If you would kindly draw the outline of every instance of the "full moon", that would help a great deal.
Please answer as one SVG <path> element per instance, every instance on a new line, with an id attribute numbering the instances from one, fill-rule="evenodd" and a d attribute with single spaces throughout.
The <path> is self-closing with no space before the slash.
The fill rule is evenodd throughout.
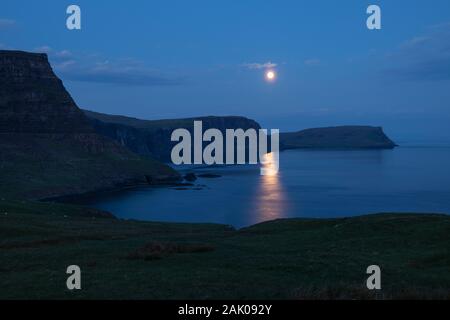
<path id="1" fill-rule="evenodd" d="M 269 81 L 274 81 L 276 77 L 276 75 L 275 71 L 271 70 L 268 70 L 266 73 L 266 79 Z"/>

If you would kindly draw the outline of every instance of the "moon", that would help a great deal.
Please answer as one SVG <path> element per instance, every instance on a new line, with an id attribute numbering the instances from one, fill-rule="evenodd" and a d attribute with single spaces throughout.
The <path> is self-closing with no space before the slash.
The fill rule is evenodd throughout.
<path id="1" fill-rule="evenodd" d="M 275 81 L 276 77 L 276 72 L 273 70 L 267 70 L 265 76 L 267 81 L 271 82 Z"/>

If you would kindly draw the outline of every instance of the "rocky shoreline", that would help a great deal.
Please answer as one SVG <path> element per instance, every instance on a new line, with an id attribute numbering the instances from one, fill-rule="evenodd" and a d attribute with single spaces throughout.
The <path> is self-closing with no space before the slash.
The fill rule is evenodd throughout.
<path id="1" fill-rule="evenodd" d="M 198 174 L 191 172 L 191 168 L 188 173 L 180 174 L 176 177 L 159 177 L 161 178 L 146 177 L 147 182 L 137 181 L 132 181 L 124 182 L 112 187 L 100 188 L 100 189 L 77 193 L 65 194 L 57 195 L 50 197 L 35 199 L 34 200 L 42 202 L 52 202 L 76 204 L 87 198 L 95 198 L 104 195 L 137 188 L 141 187 L 158 188 L 169 188 L 177 190 L 187 190 L 191 189 L 196 190 L 202 190 L 206 185 L 197 185 L 193 183 L 199 178 L 210 179 L 220 178 L 222 175 L 205 173 L 206 174 Z"/>
<path id="2" fill-rule="evenodd" d="M 186 186 L 181 177 L 176 178 L 171 178 L 156 180 L 149 181 L 145 182 L 139 181 L 131 181 L 120 183 L 114 186 L 97 189 L 84 192 L 57 195 L 38 199 L 34 199 L 42 202 L 74 203 L 77 203 L 81 199 L 88 198 L 92 198 L 106 194 L 118 192 L 132 189 L 140 187 L 149 187 L 160 188 L 179 187 Z"/>

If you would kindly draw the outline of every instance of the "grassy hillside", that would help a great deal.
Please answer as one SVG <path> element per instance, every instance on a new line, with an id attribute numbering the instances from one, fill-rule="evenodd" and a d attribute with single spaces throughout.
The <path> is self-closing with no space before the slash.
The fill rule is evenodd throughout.
<path id="1" fill-rule="evenodd" d="M 221 225 L 195 224 L 172 224 L 115 220 L 104 213 L 72 206 L 29 202 L 14 202 L 2 200 L 0 204 L 0 254 L 2 263 L 0 267 L 1 299 L 28 298 L 187 299 L 233 298 L 238 299 L 265 298 L 271 299 L 288 298 L 298 299 L 307 298 L 336 299 L 345 298 L 450 298 L 450 217 L 441 215 L 385 214 L 345 219 L 311 220 L 303 219 L 273 221 L 240 230 Z M 382 267 L 382 291 L 376 294 L 365 289 L 366 267 L 376 263 Z M 82 291 L 70 292 L 65 288 L 66 268 L 74 263 L 82 268 Z"/>
<path id="2" fill-rule="evenodd" d="M 150 159 L 144 159 L 134 154 L 110 141 L 97 136 L 85 135 L 52 136 L 32 134 L 16 135 L 0 134 L 0 196 L 4 198 L 15 198 L 36 199 L 97 191 L 132 184 L 147 183 L 147 179 L 154 181 L 176 179 L 179 175 L 167 166 Z"/>

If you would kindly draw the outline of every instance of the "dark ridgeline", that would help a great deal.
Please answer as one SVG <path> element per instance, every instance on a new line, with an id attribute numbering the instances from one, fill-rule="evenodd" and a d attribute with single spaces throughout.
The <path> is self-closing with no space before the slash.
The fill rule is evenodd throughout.
<path id="1" fill-rule="evenodd" d="M 209 129 L 217 129 L 221 131 L 225 140 L 225 133 L 226 129 L 254 129 L 257 131 L 262 128 L 256 121 L 244 117 L 234 116 L 214 116 L 178 119 L 156 120 L 143 120 L 129 117 L 105 114 L 84 110 L 85 114 L 90 118 L 95 129 L 98 133 L 113 139 L 137 153 L 146 156 L 150 156 L 161 161 L 170 162 L 172 148 L 179 142 L 171 142 L 171 135 L 174 130 L 181 128 L 187 129 L 193 138 L 193 133 L 194 121 L 202 121 L 203 132 Z M 248 156 L 248 148 L 246 151 Z"/>
<path id="2" fill-rule="evenodd" d="M 57 196 L 95 191 L 129 184 L 144 183 L 149 180 L 156 181 L 178 177 L 176 173 L 166 166 L 150 159 L 143 159 L 114 141 L 96 133 L 89 120 L 77 106 L 64 87 L 62 82 L 53 72 L 45 54 L 29 53 L 17 51 L 0 51 L 0 151 L 1 171 L 0 194 L 36 198 Z"/>
<path id="3" fill-rule="evenodd" d="M 193 124 L 195 120 L 202 120 L 204 131 L 211 128 L 217 128 L 225 135 L 225 129 L 236 129 L 240 128 L 246 130 L 252 128 L 257 130 L 262 127 L 255 121 L 244 117 L 231 116 L 227 117 L 201 117 L 184 119 L 152 120 L 144 120 L 122 116 L 105 114 L 84 110 L 85 114 L 89 117 L 97 133 L 115 140 L 137 153 L 146 156 L 150 156 L 159 160 L 169 162 L 172 148 L 177 142 L 171 142 L 171 133 L 177 128 L 187 128 L 193 136 Z M 280 150 L 306 148 L 327 149 L 353 149 L 357 148 L 390 149 L 397 145 L 388 138 L 380 127 L 362 126 L 342 126 L 336 127 L 308 129 L 297 132 L 280 134 Z M 270 151 L 270 137 L 267 144 Z"/>

